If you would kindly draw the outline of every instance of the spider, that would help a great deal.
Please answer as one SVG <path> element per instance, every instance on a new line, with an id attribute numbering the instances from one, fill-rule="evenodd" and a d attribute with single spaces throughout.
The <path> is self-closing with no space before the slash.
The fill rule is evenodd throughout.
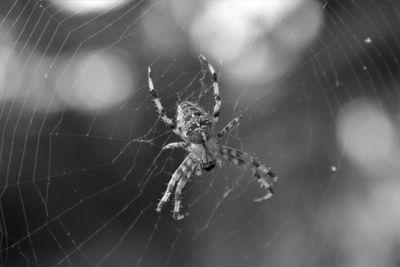
<path id="1" fill-rule="evenodd" d="M 273 193 L 272 184 L 277 181 L 276 175 L 272 172 L 271 168 L 264 165 L 255 157 L 247 153 L 234 148 L 218 144 L 218 138 L 222 137 L 239 123 L 240 115 L 231 120 L 222 130 L 216 132 L 215 125 L 218 121 L 221 109 L 221 99 L 219 89 L 217 74 L 214 68 L 202 54 L 199 57 L 201 64 L 207 66 L 212 78 L 215 105 L 213 111 L 212 116 L 200 106 L 196 103 L 188 101 L 184 101 L 177 106 L 177 112 L 175 121 L 167 116 L 166 112 L 162 105 L 157 92 L 154 88 L 150 65 L 148 68 L 148 84 L 150 93 L 155 104 L 161 119 L 174 133 L 180 137 L 183 141 L 170 143 L 163 147 L 163 150 L 167 149 L 182 148 L 189 152 L 187 156 L 173 174 L 169 182 L 166 190 L 157 206 L 156 211 L 161 212 L 162 208 L 168 201 L 176 184 L 173 217 L 177 221 L 185 217 L 180 213 L 181 205 L 181 197 L 183 188 L 194 173 L 200 177 L 202 169 L 210 172 L 216 165 L 221 167 L 223 163 L 222 159 L 226 160 L 234 165 L 252 170 L 260 185 L 267 190 L 267 194 L 263 197 L 254 200 L 259 201 L 272 197 Z"/>

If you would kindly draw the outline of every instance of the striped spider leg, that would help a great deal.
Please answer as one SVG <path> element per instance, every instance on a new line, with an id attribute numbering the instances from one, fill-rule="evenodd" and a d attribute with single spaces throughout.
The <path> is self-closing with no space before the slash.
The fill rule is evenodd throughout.
<path id="1" fill-rule="evenodd" d="M 160 99 L 157 92 L 154 87 L 154 84 L 152 78 L 150 65 L 148 68 L 148 84 L 150 93 L 158 111 L 159 115 L 159 116 L 162 120 L 173 132 L 179 136 L 181 136 L 181 132 L 177 127 L 176 123 L 166 115 L 166 112 L 164 108 L 161 103 Z"/>
<path id="2" fill-rule="evenodd" d="M 198 163 L 193 157 L 190 153 L 184 160 L 181 164 L 176 170 L 172 176 L 169 182 L 166 190 L 158 204 L 156 210 L 157 212 L 161 212 L 163 207 L 168 201 L 171 194 L 172 193 L 176 183 L 179 182 L 175 190 L 175 201 L 173 213 L 173 218 L 177 220 L 182 219 L 183 215 L 180 214 L 181 198 L 181 192 L 187 181 L 192 175 L 198 164 Z"/>
<path id="3" fill-rule="evenodd" d="M 220 139 L 222 137 L 234 127 L 239 124 L 239 120 L 241 119 L 243 115 L 241 114 L 237 117 L 236 117 L 229 122 L 227 124 L 224 128 L 217 133 L 217 135 Z"/>
<path id="4" fill-rule="evenodd" d="M 164 150 L 177 148 L 181 148 L 188 149 L 188 148 L 190 145 L 190 143 L 182 141 L 183 142 L 173 142 L 166 145 L 161 149 Z"/>
<path id="5" fill-rule="evenodd" d="M 183 141 L 184 142 L 173 142 L 166 145 L 161 149 L 163 150 L 179 148 L 182 148 L 190 152 L 190 148 L 191 144 Z M 198 176 L 200 176 L 202 174 L 201 169 L 201 164 L 197 164 L 197 166 L 195 170 L 195 174 Z"/>
<path id="6" fill-rule="evenodd" d="M 260 201 L 265 200 L 271 198 L 274 192 L 272 187 L 273 183 L 277 182 L 277 178 L 274 172 L 272 172 L 271 168 L 268 168 L 263 164 L 255 157 L 247 153 L 237 149 L 226 146 L 220 146 L 220 153 L 221 157 L 236 166 L 241 167 L 245 169 L 249 169 L 253 171 L 255 177 L 263 188 L 267 189 L 268 193 L 263 197 L 255 199 L 255 201 Z"/>
<path id="7" fill-rule="evenodd" d="M 207 60 L 203 55 L 200 55 L 199 58 L 201 62 L 205 64 L 208 68 L 212 76 L 213 87 L 214 93 L 215 104 L 213 112 L 213 120 L 214 124 L 218 121 L 221 109 L 221 106 L 222 104 L 219 90 L 218 77 L 218 76 L 214 68 Z"/>
<path id="8" fill-rule="evenodd" d="M 183 216 L 180 212 L 182 195 L 182 191 L 184 187 L 192 175 L 193 169 L 192 170 L 191 168 L 192 172 L 188 172 L 184 175 L 182 177 L 178 182 L 175 192 L 175 199 L 174 204 L 173 217 L 175 220 L 179 220 L 183 219 L 184 215 Z M 198 169 L 197 168 L 197 164 L 193 162 L 194 168 Z"/>

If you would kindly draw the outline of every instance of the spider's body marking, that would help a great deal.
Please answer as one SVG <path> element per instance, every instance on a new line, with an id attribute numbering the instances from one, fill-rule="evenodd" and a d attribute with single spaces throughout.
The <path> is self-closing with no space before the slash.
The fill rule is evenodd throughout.
<path id="1" fill-rule="evenodd" d="M 149 90 L 158 111 L 160 119 L 176 134 L 184 140 L 180 142 L 175 142 L 165 145 L 163 149 L 183 148 L 189 153 L 173 174 L 169 182 L 166 190 L 157 206 L 157 212 L 160 212 L 175 188 L 175 202 L 173 212 L 173 219 L 180 220 L 184 216 L 180 214 L 182 190 L 190 178 L 194 174 L 201 175 L 201 169 L 208 171 L 212 170 L 216 165 L 222 166 L 222 158 L 236 166 L 251 170 L 261 186 L 267 190 L 267 194 L 260 198 L 254 200 L 259 201 L 269 199 L 273 194 L 272 184 L 277 182 L 277 178 L 270 168 L 261 163 L 257 158 L 247 153 L 237 149 L 218 144 L 217 138 L 221 138 L 240 122 L 241 115 L 228 122 L 224 128 L 216 133 L 215 126 L 219 118 L 221 107 L 221 99 L 219 90 L 217 73 L 214 68 L 207 60 L 204 56 L 200 55 L 200 60 L 208 69 L 212 77 L 215 105 L 211 115 L 197 104 L 189 101 L 184 101 L 178 105 L 176 117 L 175 121 L 168 117 L 155 89 L 151 76 L 151 68 L 148 66 L 148 80 Z"/>
<path id="2" fill-rule="evenodd" d="M 213 123 L 211 119 L 209 114 L 197 104 L 187 101 L 185 101 L 178 105 L 176 121 L 177 121 L 177 127 L 182 131 L 183 139 L 191 143 L 198 144 L 203 144 L 213 136 L 214 129 L 213 128 Z"/>

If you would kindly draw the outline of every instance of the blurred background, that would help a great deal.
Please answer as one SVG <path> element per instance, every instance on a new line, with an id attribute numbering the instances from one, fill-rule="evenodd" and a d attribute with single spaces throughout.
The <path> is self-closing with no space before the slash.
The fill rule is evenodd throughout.
<path id="1" fill-rule="evenodd" d="M 399 111 L 400 5 L 398 1 L 361 0 L 349 1 L 285 0 L 246 1 L 161 0 L 2 0 L 0 6 L 0 266 L 340 266 L 400 266 L 400 176 Z M 174 117 L 177 103 L 184 100 L 196 101 L 210 111 L 214 105 L 210 78 L 198 59 L 199 54 L 204 54 L 218 71 L 223 105 L 218 128 L 242 112 L 244 116 L 239 126 L 220 142 L 256 155 L 276 172 L 279 178 L 273 199 L 261 203 L 252 200 L 264 194 L 249 171 L 239 170 L 227 163 L 224 167 L 191 179 L 183 194 L 183 211 L 187 217 L 178 222 L 172 219 L 172 202 L 168 203 L 160 214 L 155 213 L 155 207 L 173 173 L 185 156 L 182 150 L 160 151 L 166 143 L 180 140 L 159 119 L 147 88 L 147 65 L 152 67 L 155 86 L 170 117 Z"/>

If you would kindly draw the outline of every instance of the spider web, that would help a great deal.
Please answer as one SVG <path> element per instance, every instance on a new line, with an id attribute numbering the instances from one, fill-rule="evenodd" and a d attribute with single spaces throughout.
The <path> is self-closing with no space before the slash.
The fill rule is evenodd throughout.
<path id="1" fill-rule="evenodd" d="M 263 1 L 108 1 L 72 1 L 9 0 L 0 2 L 0 136 L 1 201 L 0 206 L 1 245 L 1 266 L 349 266 L 398 266 L 400 259 L 396 252 L 400 243 L 399 220 L 399 91 L 399 39 L 398 30 L 400 7 L 397 1 L 270 1 L 270 13 L 262 13 L 259 4 Z M 229 165 L 193 177 L 183 191 L 183 221 L 172 220 L 172 201 L 159 214 L 154 211 L 170 177 L 186 155 L 183 150 L 160 151 L 165 144 L 179 140 L 158 118 L 147 88 L 147 66 L 152 65 L 155 87 L 169 116 L 174 117 L 177 102 L 189 99 L 211 111 L 214 104 L 209 74 L 197 59 L 199 54 L 205 54 L 219 74 L 223 106 L 218 129 L 240 113 L 244 114 L 239 126 L 220 142 L 258 156 L 277 173 L 279 180 L 272 200 L 257 202 L 252 200 L 265 194 L 248 171 Z M 233 32 L 221 30 L 220 21 L 233 25 Z M 211 21 L 205 14 L 216 14 Z"/>

